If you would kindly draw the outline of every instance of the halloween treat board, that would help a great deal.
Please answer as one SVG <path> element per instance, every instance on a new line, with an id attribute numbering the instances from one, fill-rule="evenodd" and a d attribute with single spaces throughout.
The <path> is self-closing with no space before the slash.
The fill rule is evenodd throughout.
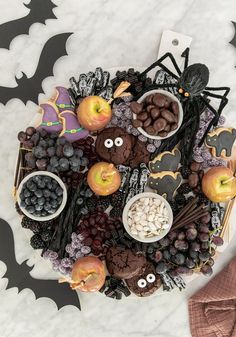
<path id="1" fill-rule="evenodd" d="M 199 273 L 209 276 L 213 273 L 214 259 L 218 250 L 224 243 L 223 239 L 229 220 L 229 206 L 234 200 L 236 193 L 235 165 L 231 155 L 234 142 L 234 129 L 225 127 L 225 120 L 221 113 L 226 104 L 229 87 L 208 88 L 209 74 L 208 68 L 200 63 L 188 65 L 189 48 L 183 52 L 184 68 L 182 72 L 171 53 L 167 53 L 142 72 L 133 68 L 117 70 L 115 76 L 111 76 L 110 72 L 99 67 L 86 74 L 80 74 L 70 79 L 70 86 L 66 88 L 59 86 L 55 89 L 55 95 L 48 101 L 41 104 L 35 123 L 19 133 L 19 154 L 14 184 L 17 210 L 21 217 L 21 226 L 31 234 L 30 242 L 59 274 L 59 282 L 68 282 L 73 290 L 88 292 L 100 291 L 104 295 L 118 300 L 131 295 L 141 297 L 153 295 L 159 292 L 185 288 L 189 280 Z M 48 172 L 60 179 L 67 192 L 67 200 L 61 213 L 54 217 L 64 198 L 63 190 L 51 180 L 45 178 L 43 172 Z M 163 64 L 166 58 L 172 62 L 171 71 Z M 210 103 L 213 96 L 219 101 L 218 108 Z M 132 206 L 124 217 L 124 208 L 129 202 Z M 149 78 L 149 72 L 157 67 L 155 75 Z M 26 179 L 32 172 L 36 173 L 32 178 Z M 19 188 L 23 178 L 25 183 Z M 144 197 L 147 190 L 149 197 Z"/>

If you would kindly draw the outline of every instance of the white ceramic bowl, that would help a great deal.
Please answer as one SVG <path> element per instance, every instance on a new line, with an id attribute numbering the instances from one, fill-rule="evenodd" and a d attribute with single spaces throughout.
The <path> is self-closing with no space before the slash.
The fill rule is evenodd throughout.
<path id="1" fill-rule="evenodd" d="M 179 109 L 179 113 L 178 128 L 168 133 L 169 134 L 165 137 L 163 137 L 152 135 L 147 134 L 144 129 L 140 127 L 138 129 L 137 127 L 138 131 L 148 138 L 160 140 L 162 140 L 170 137 L 176 133 L 180 127 L 182 123 L 183 119 L 183 109 L 181 104 L 177 97 L 171 93 L 167 91 L 159 89 L 155 89 L 157 90 L 151 90 L 146 93 L 138 99 L 137 103 L 142 103 L 146 97 L 150 95 L 151 94 L 159 93 L 166 96 L 171 100 L 169 101 L 175 101 L 178 103 Z M 137 119 L 137 115 L 135 114 L 133 114 L 133 119 Z"/>
<path id="2" fill-rule="evenodd" d="M 18 188 L 16 198 L 17 196 L 17 201 L 21 210 L 27 217 L 37 221 L 46 221 L 51 220 L 55 218 L 61 213 L 64 208 L 66 204 L 67 198 L 67 190 L 65 185 L 61 179 L 56 175 L 50 172 L 44 171 L 38 171 L 31 173 L 24 178 L 21 182 Z M 47 216 L 39 217 L 35 216 L 31 214 L 24 208 L 20 206 L 21 201 L 20 194 L 24 184 L 31 178 L 34 176 L 38 176 L 36 175 L 41 175 L 48 176 L 52 178 L 57 181 L 60 186 L 63 190 L 63 197 L 62 202 L 60 206 L 55 213 L 52 214 Z"/>
<path id="3" fill-rule="evenodd" d="M 145 192 L 134 196 L 134 197 L 129 200 L 124 209 L 123 212 L 122 218 L 124 227 L 128 234 L 136 240 L 142 242 L 148 243 L 155 242 L 161 239 L 165 236 L 166 236 L 170 229 L 172 225 L 173 221 L 173 215 L 172 210 L 168 202 L 161 196 L 155 193 L 151 192 Z M 136 235 L 132 234 L 130 230 L 130 228 L 128 224 L 128 212 L 133 203 L 140 199 L 141 198 L 155 198 L 160 200 L 160 201 L 164 203 L 168 211 L 169 217 L 169 226 L 167 229 L 163 229 L 162 233 L 160 235 L 142 239 Z"/>

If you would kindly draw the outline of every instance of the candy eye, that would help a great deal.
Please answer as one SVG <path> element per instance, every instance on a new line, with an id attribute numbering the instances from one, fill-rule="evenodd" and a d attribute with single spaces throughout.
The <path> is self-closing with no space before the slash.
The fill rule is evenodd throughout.
<path id="1" fill-rule="evenodd" d="M 115 145 L 119 147 L 123 145 L 123 139 L 121 137 L 117 137 L 115 140 Z"/>
<path id="2" fill-rule="evenodd" d="M 147 282 L 151 283 L 155 282 L 156 278 L 154 274 L 148 274 L 146 277 Z"/>
<path id="3" fill-rule="evenodd" d="M 106 139 L 104 142 L 104 146 L 107 148 L 111 148 L 114 144 L 112 140 L 110 139 Z"/>
<path id="4" fill-rule="evenodd" d="M 145 288 L 147 284 L 146 280 L 144 279 L 139 279 L 137 283 L 140 288 Z"/>

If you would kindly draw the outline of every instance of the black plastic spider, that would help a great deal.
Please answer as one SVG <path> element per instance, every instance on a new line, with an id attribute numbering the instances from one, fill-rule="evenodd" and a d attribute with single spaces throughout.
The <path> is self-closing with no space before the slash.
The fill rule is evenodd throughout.
<path id="1" fill-rule="evenodd" d="M 206 65 L 198 63 L 188 66 L 189 54 L 189 48 L 187 48 L 182 55 L 185 59 L 183 72 L 182 73 L 174 57 L 171 53 L 167 53 L 141 73 L 140 77 L 144 76 L 151 70 L 158 66 L 176 80 L 176 83 L 153 84 L 140 93 L 139 95 L 135 97 L 136 100 L 142 96 L 146 92 L 153 89 L 166 89 L 175 88 L 179 94 L 179 98 L 182 104 L 184 113 L 183 122 L 179 130 L 173 136 L 162 141 L 162 143 L 155 155 L 162 151 L 169 150 L 179 143 L 182 154 L 182 164 L 187 165 L 192 159 L 193 148 L 196 134 L 199 128 L 199 124 L 200 116 L 206 106 L 214 115 L 213 119 L 210 122 L 205 133 L 199 143 L 198 146 L 202 145 L 207 134 L 212 127 L 217 125 L 222 111 L 228 102 L 227 96 L 230 90 L 228 87 L 207 87 L 209 79 L 209 71 Z M 168 58 L 170 59 L 178 75 L 175 74 L 164 65 L 163 61 Z M 209 103 L 210 99 L 208 98 L 215 98 L 221 100 L 217 110 Z M 213 93 L 210 91 L 224 91 L 223 95 Z"/>

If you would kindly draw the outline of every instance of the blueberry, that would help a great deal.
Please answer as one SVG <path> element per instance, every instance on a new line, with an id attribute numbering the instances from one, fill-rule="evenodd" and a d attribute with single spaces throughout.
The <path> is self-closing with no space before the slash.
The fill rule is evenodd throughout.
<path id="1" fill-rule="evenodd" d="M 40 211 L 36 211 L 34 214 L 35 216 L 40 217 L 42 216 Z"/>
<path id="2" fill-rule="evenodd" d="M 70 144 L 65 144 L 63 147 L 63 152 L 64 156 L 68 158 L 73 156 L 74 152 L 74 149 L 72 145 Z"/>
<path id="3" fill-rule="evenodd" d="M 83 150 L 79 149 L 75 149 L 74 152 L 75 156 L 79 157 L 79 158 L 83 157 Z"/>
<path id="4" fill-rule="evenodd" d="M 51 193 L 48 189 L 44 189 L 46 190 L 43 190 L 43 194 L 45 198 L 46 198 L 50 197 Z"/>
<path id="5" fill-rule="evenodd" d="M 47 148 L 47 141 L 43 139 L 41 139 L 38 144 L 38 146 L 42 147 L 43 148 Z"/>
<path id="6" fill-rule="evenodd" d="M 36 204 L 37 200 L 37 197 L 35 195 L 31 197 L 31 202 L 33 205 Z"/>
<path id="7" fill-rule="evenodd" d="M 47 142 L 48 148 L 53 147 L 55 146 L 55 142 L 54 139 L 48 139 Z"/>
<path id="8" fill-rule="evenodd" d="M 55 194 L 57 193 L 51 192 L 51 198 L 55 200 L 59 197 Z"/>
<path id="9" fill-rule="evenodd" d="M 41 178 L 38 174 L 37 176 L 35 176 L 31 179 L 36 183 L 38 183 L 41 179 Z"/>
<path id="10" fill-rule="evenodd" d="M 46 202 L 43 208 L 44 208 L 45 211 L 51 210 L 52 208 L 51 204 L 48 202 Z"/>
<path id="11" fill-rule="evenodd" d="M 28 188 L 29 190 L 33 192 L 37 190 L 37 185 L 35 183 L 31 182 L 31 184 Z"/>
<path id="12" fill-rule="evenodd" d="M 47 214 L 48 213 L 44 210 L 42 210 L 41 214 L 42 216 L 46 216 Z"/>
<path id="13" fill-rule="evenodd" d="M 43 191 L 39 189 L 38 189 L 34 192 L 36 196 L 36 197 L 41 198 L 43 195 Z"/>
<path id="14" fill-rule="evenodd" d="M 31 199 L 29 197 L 25 199 L 26 206 L 27 204 L 28 206 L 31 205 Z"/>
<path id="15" fill-rule="evenodd" d="M 59 206 L 62 202 L 63 198 L 62 197 L 58 197 L 57 200 Z"/>
<path id="16" fill-rule="evenodd" d="M 40 205 L 44 205 L 45 201 L 45 199 L 46 198 L 42 197 L 38 199 L 38 204 Z"/>
<path id="17" fill-rule="evenodd" d="M 69 168 L 69 162 L 67 158 L 61 158 L 59 161 L 60 168 L 58 168 L 62 171 L 67 171 Z"/>
<path id="18" fill-rule="evenodd" d="M 23 189 L 20 194 L 20 199 L 23 201 L 25 198 Z"/>
<path id="19" fill-rule="evenodd" d="M 54 168 L 58 167 L 59 166 L 59 162 L 57 157 L 56 156 L 52 156 L 54 157 L 51 157 L 50 161 L 50 165 Z"/>
<path id="20" fill-rule="evenodd" d="M 21 200 L 20 206 L 23 208 L 27 207 L 26 206 L 26 203 L 25 202 Z"/>
<path id="21" fill-rule="evenodd" d="M 55 191 L 58 196 L 61 196 L 63 194 L 63 190 L 59 185 L 56 189 L 56 191 Z"/>
<path id="22" fill-rule="evenodd" d="M 43 205 L 36 204 L 35 207 L 36 212 L 37 211 L 41 211 L 43 209 Z"/>
<path id="23" fill-rule="evenodd" d="M 46 186 L 45 182 L 43 181 L 45 180 L 40 180 L 38 184 L 38 187 L 42 189 L 44 189 Z"/>
<path id="24" fill-rule="evenodd" d="M 58 207 L 58 203 L 57 200 L 52 200 L 51 203 L 52 208 L 57 208 Z"/>
<path id="25" fill-rule="evenodd" d="M 55 191 L 58 186 L 58 185 L 57 181 L 54 180 L 52 181 L 53 189 L 51 190 Z"/>
<path id="26" fill-rule="evenodd" d="M 48 176 L 44 176 L 43 179 L 44 183 L 46 184 L 51 181 L 51 178 Z"/>
<path id="27" fill-rule="evenodd" d="M 47 211 L 49 212 L 47 213 L 52 214 L 56 212 L 56 209 L 54 208 L 52 208 Z"/>
<path id="28" fill-rule="evenodd" d="M 31 196 L 31 192 L 27 189 L 26 190 L 25 188 L 24 193 L 25 198 L 27 198 Z"/>
<path id="29" fill-rule="evenodd" d="M 34 207 L 32 206 L 27 206 L 26 209 L 30 214 L 33 214 L 35 211 Z"/>
<path id="30" fill-rule="evenodd" d="M 65 138 L 61 137 L 57 139 L 57 144 L 60 145 L 64 145 L 68 142 L 67 141 Z"/>
<path id="31" fill-rule="evenodd" d="M 47 188 L 50 190 L 52 190 L 53 186 L 51 182 L 48 182 L 47 184 Z"/>

